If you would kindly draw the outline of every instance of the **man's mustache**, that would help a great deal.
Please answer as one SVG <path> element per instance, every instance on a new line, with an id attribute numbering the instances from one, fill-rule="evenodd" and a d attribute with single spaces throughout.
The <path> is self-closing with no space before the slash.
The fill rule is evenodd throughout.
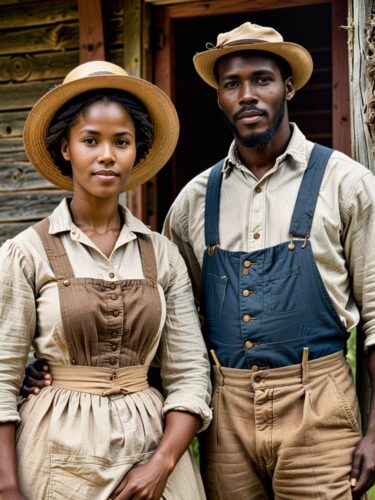
<path id="1" fill-rule="evenodd" d="M 251 105 L 246 105 L 244 106 L 232 116 L 233 123 L 237 121 L 244 112 L 250 111 L 254 111 L 258 113 L 263 116 L 267 116 L 267 112 L 256 107 L 257 106 Z"/>

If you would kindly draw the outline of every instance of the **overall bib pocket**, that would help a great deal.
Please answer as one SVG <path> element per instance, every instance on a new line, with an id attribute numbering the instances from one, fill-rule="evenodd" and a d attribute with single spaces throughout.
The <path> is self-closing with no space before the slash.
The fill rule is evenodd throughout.
<path id="1" fill-rule="evenodd" d="M 264 278 L 264 310 L 266 314 L 275 314 L 296 312 L 303 309 L 304 303 L 302 291 L 301 281 L 302 279 L 300 266 L 296 266 L 285 272 L 274 273 L 269 275 Z"/>

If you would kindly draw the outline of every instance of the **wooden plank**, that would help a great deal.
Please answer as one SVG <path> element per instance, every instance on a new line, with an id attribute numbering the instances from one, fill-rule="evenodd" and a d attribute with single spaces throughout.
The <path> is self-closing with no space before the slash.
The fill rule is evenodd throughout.
<path id="1" fill-rule="evenodd" d="M 15 85 L 10 84 L 0 85 L 0 111 L 17 110 L 31 108 L 36 101 L 56 84 L 60 81 L 46 81 L 43 82 L 19 83 Z"/>
<path id="2" fill-rule="evenodd" d="M 105 60 L 105 54 L 104 37 L 102 13 L 100 0 L 77 0 L 79 17 L 79 43 L 80 63 L 96 60 Z"/>
<path id="3" fill-rule="evenodd" d="M 330 3 L 330 0 L 309 0 L 309 3 L 304 0 L 251 0 L 230 0 L 212 0 L 210 1 L 189 2 L 178 4 L 165 6 L 157 9 L 168 9 L 169 16 L 173 19 L 200 16 L 204 16 L 228 14 L 251 12 L 262 10 L 267 10 L 279 8 L 285 8 L 303 6 L 317 4 Z"/>
<path id="4" fill-rule="evenodd" d="M 142 23 L 141 19 L 142 5 L 142 0 L 124 0 L 124 66 L 131 76 L 141 77 L 142 53 Z"/>
<path id="5" fill-rule="evenodd" d="M 7 222 L 19 222 L 32 221 L 49 215 L 67 193 L 60 191 L 54 191 L 39 191 L 8 193 L 0 193 L 0 223 Z"/>
<path id="6" fill-rule="evenodd" d="M 9 161 L 0 161 L 0 191 L 38 190 L 43 189 L 55 189 L 55 186 L 41 176 L 41 175 L 29 162 L 15 161 L 7 160 Z"/>
<path id="7" fill-rule="evenodd" d="M 0 138 L 5 138 L 18 137 L 22 136 L 24 124 L 28 113 L 26 110 L 22 112 L 6 112 L 0 113 Z"/>
<path id="8" fill-rule="evenodd" d="M 40 219 L 38 219 L 34 221 L 15 223 L 1 223 L 0 226 L 0 245 L 4 243 L 7 239 L 11 239 L 12 238 L 28 227 L 32 224 L 38 221 Z"/>
<path id="9" fill-rule="evenodd" d="M 354 158 L 375 173 L 375 163 L 373 150 L 374 146 L 369 127 L 367 114 L 368 104 L 373 94 L 372 86 L 368 79 L 367 70 L 367 65 L 369 54 L 369 47 L 366 36 L 369 20 L 372 12 L 375 12 L 375 0 L 351 0 L 350 7 L 348 24 L 349 28 L 349 53 L 351 84 L 351 102 L 354 103 L 351 108 L 352 154 Z"/>
<path id="10" fill-rule="evenodd" d="M 49 51 L 63 51 L 71 49 L 77 49 L 79 46 L 79 37 L 78 22 L 74 23 L 64 23 L 53 25 L 49 25 L 35 28 L 14 30 L 15 31 L 3 31 L 0 41 L 0 54 L 4 55 L 9 54 L 19 54 Z M 123 41 L 122 18 L 116 18 L 108 24 L 107 36 L 108 42 L 108 46 L 113 48 L 118 47 L 122 47 Z"/>
<path id="11" fill-rule="evenodd" d="M 17 8 L 13 5 L 4 5 L 0 4 L 0 29 L 11 29 L 28 26 L 46 25 L 78 19 L 78 14 L 75 0 L 55 0 L 48 2 L 44 1 L 40 2 L 35 2 L 21 6 L 23 8 Z"/>
<path id="12" fill-rule="evenodd" d="M 55 50 L 57 51 L 77 48 L 79 44 L 78 35 L 78 22 L 73 23 L 65 23 L 53 25 L 49 25 L 35 28 L 14 30 L 15 31 L 4 31 L 0 39 L 0 52 L 2 55 L 9 54 L 39 52 Z"/>
<path id="13" fill-rule="evenodd" d="M 22 138 L 4 138 L 0 139 L 0 158 L 4 158 L 4 155 L 8 155 L 10 158 L 13 153 L 22 152 L 24 149 L 23 142 Z"/>
<path id="14" fill-rule="evenodd" d="M 347 0 L 337 0 L 331 4 L 332 14 L 332 54 L 335 54 L 332 58 L 332 143 L 333 148 L 340 150 L 350 156 L 351 152 L 350 105 L 348 53 L 347 46 L 347 32 L 341 27 L 347 25 L 347 13 L 348 11 Z"/>
<path id="15" fill-rule="evenodd" d="M 37 81 L 51 79 L 63 79 L 69 71 L 79 64 L 79 50 L 70 50 L 65 52 L 36 53 L 29 55 L 21 55 L 0 57 L 0 83 L 31 81 Z M 116 64 L 123 65 L 123 49 L 109 50 L 108 56 L 108 60 Z"/>

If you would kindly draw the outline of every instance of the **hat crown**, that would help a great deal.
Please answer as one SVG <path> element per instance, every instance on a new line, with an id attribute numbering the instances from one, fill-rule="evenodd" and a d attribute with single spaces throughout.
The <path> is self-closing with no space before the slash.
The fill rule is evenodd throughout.
<path id="1" fill-rule="evenodd" d="M 92 76 L 109 75 L 124 76 L 128 76 L 128 73 L 122 68 L 114 64 L 107 61 L 89 61 L 91 62 L 84 63 L 78 66 L 72 70 L 68 73 L 63 81 L 63 85 L 72 81 L 73 81 Z"/>
<path id="2" fill-rule="evenodd" d="M 228 32 L 220 33 L 217 38 L 217 48 L 223 47 L 229 45 L 233 45 L 237 42 L 242 44 L 246 41 L 256 43 L 262 42 L 275 43 L 283 42 L 283 36 L 271 27 L 265 27 L 249 22 L 247 22 Z"/>

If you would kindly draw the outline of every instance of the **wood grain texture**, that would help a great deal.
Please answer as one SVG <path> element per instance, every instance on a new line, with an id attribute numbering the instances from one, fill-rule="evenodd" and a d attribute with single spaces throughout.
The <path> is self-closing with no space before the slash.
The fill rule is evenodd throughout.
<path id="1" fill-rule="evenodd" d="M 36 219 L 36 220 L 26 222 L 12 223 L 1 223 L 0 226 L 0 245 L 2 244 L 8 239 L 12 238 L 22 231 L 26 229 L 31 225 L 37 222 L 40 219 Z"/>
<path id="2" fill-rule="evenodd" d="M 76 0 L 54 0 L 48 2 L 44 1 L 40 2 L 35 2 L 23 5 L 22 8 L 17 8 L 13 5 L 2 5 L 0 2 L 0 29 L 11 29 L 28 26 L 44 25 L 78 19 Z"/>
<path id="3" fill-rule="evenodd" d="M 97 60 L 105 60 L 105 54 L 104 35 L 102 13 L 100 0 L 77 0 L 79 17 L 79 44 L 80 64 L 90 61 Z"/>
<path id="4" fill-rule="evenodd" d="M 49 215 L 60 202 L 66 194 L 65 192 L 54 190 L 56 191 L 38 191 L 7 193 L 0 193 L 0 224 L 5 222 L 7 223 L 22 222 L 36 220 Z"/>
<path id="5" fill-rule="evenodd" d="M 52 184 L 42 177 L 40 173 L 28 162 L 24 161 L 0 160 L 0 191 L 38 190 L 43 189 L 57 189 Z"/>

